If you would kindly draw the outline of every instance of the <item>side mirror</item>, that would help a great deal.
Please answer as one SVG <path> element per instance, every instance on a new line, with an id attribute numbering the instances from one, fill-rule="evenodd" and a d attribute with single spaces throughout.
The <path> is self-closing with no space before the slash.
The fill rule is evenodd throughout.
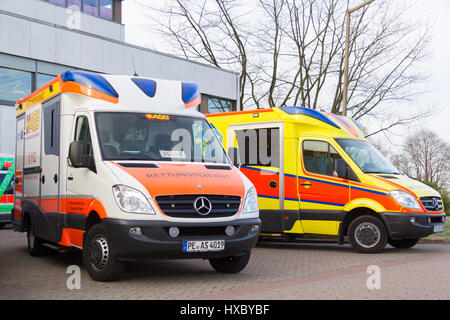
<path id="1" fill-rule="evenodd" d="M 345 161 L 346 160 L 341 159 L 337 159 L 335 163 L 335 170 L 339 177 L 343 178 L 344 179 L 356 181 L 360 181 L 358 177 Z"/>
<path id="2" fill-rule="evenodd" d="M 234 147 L 229 147 L 228 150 L 228 154 L 230 157 L 233 164 L 236 168 L 239 168 L 240 166 L 239 156 L 239 152 L 238 148 Z"/>
<path id="3" fill-rule="evenodd" d="M 349 173 L 350 169 L 347 163 L 342 159 L 337 159 L 335 163 L 335 170 L 339 177 L 346 179 L 349 179 L 350 174 Z"/>
<path id="4" fill-rule="evenodd" d="M 87 167 L 83 158 L 83 155 L 84 143 L 80 141 L 72 141 L 69 147 L 69 159 L 73 167 L 78 168 L 83 167 Z"/>

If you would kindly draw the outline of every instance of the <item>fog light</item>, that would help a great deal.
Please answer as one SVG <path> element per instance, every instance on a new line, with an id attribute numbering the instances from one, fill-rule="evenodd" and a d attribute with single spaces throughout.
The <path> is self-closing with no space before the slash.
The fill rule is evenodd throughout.
<path id="1" fill-rule="evenodd" d="M 414 217 L 412 218 L 410 218 L 410 222 L 413 223 L 417 222 L 416 221 Z"/>
<path id="2" fill-rule="evenodd" d="M 142 232 L 140 228 L 138 227 L 133 227 L 129 229 L 129 233 L 131 234 L 138 235 L 142 235 Z"/>
<path id="3" fill-rule="evenodd" d="M 253 225 L 250 230 L 250 234 L 251 232 L 255 232 L 259 231 L 259 225 Z"/>
<path id="4" fill-rule="evenodd" d="M 234 226 L 227 226 L 225 230 L 226 235 L 228 236 L 232 236 L 234 234 L 235 230 Z"/>
<path id="5" fill-rule="evenodd" d="M 178 227 L 170 227 L 169 230 L 169 235 L 174 238 L 178 237 L 178 236 L 180 232 Z"/>

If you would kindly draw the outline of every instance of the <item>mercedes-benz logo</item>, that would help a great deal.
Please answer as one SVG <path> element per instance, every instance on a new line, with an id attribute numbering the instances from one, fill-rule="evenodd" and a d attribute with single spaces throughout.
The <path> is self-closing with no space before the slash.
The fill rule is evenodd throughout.
<path id="1" fill-rule="evenodd" d="M 193 204 L 194 208 L 199 215 L 205 216 L 209 214 L 211 212 L 212 206 L 211 202 L 205 197 L 202 196 L 195 199 Z"/>
<path id="2" fill-rule="evenodd" d="M 433 198 L 432 200 L 434 208 L 437 210 L 441 207 L 440 206 L 437 198 Z"/>

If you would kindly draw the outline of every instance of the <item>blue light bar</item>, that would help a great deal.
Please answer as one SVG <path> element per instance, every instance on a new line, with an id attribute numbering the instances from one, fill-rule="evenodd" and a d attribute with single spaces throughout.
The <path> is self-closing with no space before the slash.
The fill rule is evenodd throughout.
<path id="1" fill-rule="evenodd" d="M 201 94 L 200 93 L 199 86 L 195 83 L 182 82 L 182 99 L 184 103 L 188 103 L 192 101 L 197 97 Z"/>
<path id="2" fill-rule="evenodd" d="M 62 72 L 61 77 L 63 82 L 71 81 L 88 87 L 106 94 L 113 97 L 118 98 L 119 96 L 118 94 L 108 81 L 102 76 L 99 74 L 90 72 L 82 71 L 67 71 L 63 73 Z"/>
<path id="3" fill-rule="evenodd" d="M 280 110 L 281 109 L 287 113 L 293 115 L 304 115 L 309 116 L 333 126 L 339 129 L 341 129 L 340 127 L 323 114 L 320 112 L 310 108 L 293 106 L 288 106 L 284 107 L 280 107 Z"/>
<path id="4" fill-rule="evenodd" d="M 157 85 L 156 81 L 148 79 L 137 78 L 133 78 L 131 79 L 147 96 L 152 97 L 154 97 L 156 92 L 157 86 Z"/>

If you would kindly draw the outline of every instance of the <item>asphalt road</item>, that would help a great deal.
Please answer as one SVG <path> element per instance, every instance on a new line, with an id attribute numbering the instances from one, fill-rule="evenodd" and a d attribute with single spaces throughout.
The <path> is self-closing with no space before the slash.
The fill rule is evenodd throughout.
<path id="1" fill-rule="evenodd" d="M 10 228 L 0 229 L 0 300 L 15 299 L 123 299 L 204 300 L 231 299 L 235 300 L 304 299 L 320 300 L 325 299 L 450 299 L 450 243 L 420 243 L 411 249 L 399 250 L 388 246 L 381 254 L 357 254 L 347 245 L 325 244 L 290 244 L 260 243 L 253 251 L 249 265 L 240 274 L 219 274 L 204 260 L 148 260 L 129 264 L 122 278 L 118 281 L 110 283 L 100 283 L 92 280 L 81 263 L 81 253 L 77 250 L 40 257 L 32 257 L 27 253 L 26 234 L 15 232 Z M 76 266 L 80 268 L 79 282 L 74 278 Z"/>

